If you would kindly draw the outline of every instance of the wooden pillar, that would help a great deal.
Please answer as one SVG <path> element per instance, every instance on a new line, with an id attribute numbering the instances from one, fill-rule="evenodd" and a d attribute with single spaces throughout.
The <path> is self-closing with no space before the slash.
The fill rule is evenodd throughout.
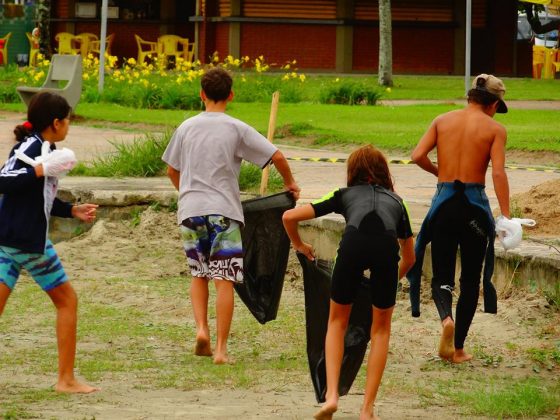
<path id="1" fill-rule="evenodd" d="M 342 73 L 347 73 L 352 71 L 353 65 L 353 26 L 348 24 L 338 25 L 336 29 L 336 71 Z M 337 19 L 353 19 L 354 13 L 354 0 L 337 0 Z"/>
<path id="2" fill-rule="evenodd" d="M 174 0 L 161 0 L 160 7 L 160 19 L 165 20 L 174 19 L 176 15 L 176 6 Z M 160 27 L 160 34 L 175 34 L 175 25 L 163 24 Z"/>
<path id="3" fill-rule="evenodd" d="M 241 23 L 237 22 L 229 22 L 228 53 L 234 57 L 240 57 L 241 51 L 240 52 L 241 30 Z M 241 0 L 231 0 L 231 17 L 241 17 Z"/>
<path id="4" fill-rule="evenodd" d="M 75 16 L 75 1 L 73 0 L 68 0 L 68 17 L 70 18 L 74 18 Z M 66 31 L 70 33 L 74 33 L 75 35 L 75 23 L 73 22 L 67 22 L 65 26 L 66 26 Z"/>

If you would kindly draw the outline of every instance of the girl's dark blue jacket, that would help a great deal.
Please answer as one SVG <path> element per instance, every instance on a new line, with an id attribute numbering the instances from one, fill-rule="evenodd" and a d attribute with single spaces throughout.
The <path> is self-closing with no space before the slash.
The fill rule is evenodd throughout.
<path id="1" fill-rule="evenodd" d="M 47 238 L 50 215 L 62 217 L 72 217 L 72 205 L 55 197 L 59 180 L 55 177 L 37 177 L 34 168 L 15 157 L 14 152 L 18 149 L 33 159 L 41 155 L 43 140 L 39 134 L 33 134 L 14 146 L 10 153 L 9 158 L 0 171 L 0 203 L 0 246 L 7 246 L 31 253 L 44 253 Z M 53 143 L 50 149 L 56 149 Z"/>

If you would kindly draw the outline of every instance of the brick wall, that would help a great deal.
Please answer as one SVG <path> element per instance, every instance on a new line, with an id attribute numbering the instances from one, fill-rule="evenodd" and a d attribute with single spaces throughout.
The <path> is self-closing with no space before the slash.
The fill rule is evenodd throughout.
<path id="1" fill-rule="evenodd" d="M 70 9 L 69 4 L 67 0 L 60 0 L 55 3 L 53 8 L 51 12 L 53 16 L 57 17 L 58 18 L 69 18 L 70 16 Z"/>
<path id="2" fill-rule="evenodd" d="M 336 26 L 327 25 L 266 24 L 248 23 L 241 26 L 241 56 L 247 55 L 252 58 L 263 55 L 268 63 L 275 63 L 281 65 L 288 61 L 296 59 L 298 68 L 334 70 L 335 66 L 336 53 L 335 49 L 336 43 Z"/>
<path id="3" fill-rule="evenodd" d="M 454 35 L 452 28 L 393 28 L 393 73 L 453 74 Z M 377 27 L 356 26 L 354 30 L 353 63 L 353 70 L 362 71 L 377 71 L 378 67 L 379 35 Z"/>
<path id="4" fill-rule="evenodd" d="M 215 51 L 217 51 L 220 58 L 222 61 L 229 53 L 229 23 L 221 23 L 216 25 L 215 30 Z M 208 51 L 208 56 L 206 59 L 213 54 L 214 51 Z"/>

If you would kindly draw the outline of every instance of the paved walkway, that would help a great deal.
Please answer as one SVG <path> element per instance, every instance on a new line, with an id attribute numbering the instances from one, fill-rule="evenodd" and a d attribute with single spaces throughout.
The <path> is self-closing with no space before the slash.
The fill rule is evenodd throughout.
<path id="1" fill-rule="evenodd" d="M 515 100 L 509 100 L 505 99 L 509 109 L 525 109 L 556 110 L 560 110 L 560 101 L 548 100 L 537 101 Z M 450 105 L 464 105 L 466 101 L 464 100 L 390 100 L 386 99 L 378 101 L 380 105 L 389 106 L 396 106 L 417 105 L 421 104 L 430 105 L 445 104 Z"/>

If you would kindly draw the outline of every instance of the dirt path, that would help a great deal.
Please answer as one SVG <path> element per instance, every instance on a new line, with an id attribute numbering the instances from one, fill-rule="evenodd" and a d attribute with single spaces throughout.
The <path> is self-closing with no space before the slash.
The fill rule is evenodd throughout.
<path id="1" fill-rule="evenodd" d="M 458 366 L 439 361 L 436 351 L 440 331 L 436 312 L 430 301 L 428 287 L 424 285 L 422 318 L 411 318 L 406 292 L 400 293 L 394 318 L 390 356 L 377 406 L 384 419 L 485 418 L 467 414 L 464 407 L 447 403 L 445 383 L 471 390 L 487 379 L 496 383 L 532 379 L 544 383 L 554 383 L 560 373 L 558 365 L 542 366 L 529 357 L 529 350 L 549 348 L 560 339 L 560 314 L 551 310 L 544 298 L 537 294 L 509 292 L 509 297 L 500 300 L 498 315 L 490 315 L 477 311 L 466 346 L 476 355 L 473 362 Z M 152 324 L 193 324 L 186 296 L 171 295 L 165 299 L 154 297 L 150 291 L 149 281 L 181 276 L 185 268 L 179 245 L 173 214 L 148 210 L 142 215 L 140 224 L 135 227 L 119 221 L 100 220 L 88 233 L 56 245 L 68 273 L 82 299 L 95 301 L 123 313 L 141 310 L 149 314 Z M 229 418 L 264 419 L 309 419 L 317 409 L 308 372 L 304 370 L 291 372 L 289 381 L 275 379 L 274 375 L 261 379 L 258 385 L 247 388 L 231 388 L 224 382 L 221 386 L 192 390 L 181 388 L 155 386 L 147 372 L 109 371 L 95 382 L 104 389 L 95 395 L 33 400 L 26 403 L 26 413 L 34 418 L 158 419 L 222 419 Z M 0 371 L 0 392 L 6 397 L 28 393 L 34 389 L 47 391 L 54 381 L 51 373 L 41 375 L 33 365 L 25 370 L 12 366 Z M 40 342 L 52 341 L 52 329 L 38 327 L 31 318 L 21 318 L 19 327 L 8 327 L 5 333 L 7 340 L 0 340 L 0 354 Z M 302 290 L 299 265 L 293 258 L 289 265 L 287 280 L 278 317 L 281 321 L 302 305 Z M 363 371 L 349 395 L 342 398 L 338 419 L 356 419 L 362 396 Z M 169 351 L 185 352 L 191 345 L 193 336 L 183 336 L 175 349 L 156 345 L 156 359 L 168 360 Z M 245 334 L 240 322 L 248 313 L 238 301 L 232 332 L 234 337 Z M 82 336 L 79 350 L 110 345 Z M 300 317 L 295 326 L 300 336 L 304 335 L 304 319 Z M 301 346 L 298 357 L 305 359 L 305 348 Z M 253 323 L 250 328 L 272 328 Z M 135 286 L 139 281 L 149 286 Z M 119 337 L 114 337 L 111 342 L 118 343 Z M 552 414 L 540 418 L 554 419 Z M 205 364 L 204 359 L 193 363 Z"/>
<path id="2" fill-rule="evenodd" d="M 465 406 L 450 404 L 447 395 L 456 388 L 475 389 L 487 380 L 499 384 L 529 380 L 544 384 L 557 384 L 560 371 L 558 364 L 540 364 L 531 354 L 556 348 L 560 340 L 560 313 L 553 311 L 541 295 L 527 292 L 503 291 L 498 315 L 488 315 L 478 310 L 467 343 L 468 349 L 476 354 L 473 362 L 458 367 L 439 361 L 436 351 L 439 335 L 438 318 L 430 301 L 428 287 L 424 285 L 422 318 L 410 318 L 406 292 L 400 294 L 394 318 L 391 351 L 378 402 L 379 415 L 386 419 L 423 419 L 486 418 L 467 413 Z M 259 419 L 308 419 L 317 409 L 308 372 L 304 370 L 289 371 L 290 380 L 280 380 L 272 375 L 247 388 L 229 386 L 226 377 L 222 385 L 193 390 L 183 387 L 155 385 L 148 372 L 109 372 L 94 382 L 104 389 L 93 395 L 58 398 L 49 390 L 53 382 L 52 369 L 41 374 L 41 360 L 27 361 L 0 369 L 0 413 L 11 410 L 15 400 L 22 401 L 23 417 L 36 418 L 91 419 L 215 419 L 236 418 Z M 87 234 L 56 245 L 64 265 L 82 300 L 98 302 L 120 313 L 143 311 L 153 318 L 153 322 L 168 325 L 193 323 L 186 294 L 161 299 L 150 294 L 150 281 L 184 276 L 185 268 L 173 215 L 147 211 L 136 228 L 127 223 L 100 220 Z M 17 317 L 17 322 L 1 326 L 0 354 L 16 358 L 19 352 L 47 342 L 53 347 L 52 325 L 40 325 L 45 322 L 38 315 Z M 301 162 L 293 165 L 296 176 L 306 183 L 306 199 L 313 199 L 340 184 L 344 177 L 344 166 L 339 164 Z M 396 165 L 393 169 L 400 194 L 414 196 L 419 208 L 416 218 L 420 219 L 433 191 L 434 180 L 412 166 Z M 291 261 L 278 319 L 286 318 L 297 309 L 302 311 L 302 292 L 299 266 L 295 261 Z M 77 149 L 81 160 L 110 147 L 98 130 L 84 127 L 72 127 L 76 143 L 69 138 L 66 146 Z M 350 394 L 342 399 L 338 419 L 356 419 L 362 396 L 363 372 L 358 378 Z M 521 192 L 550 179 L 559 179 L 559 174 L 513 171 L 512 189 Z M 184 353 L 191 346 L 192 337 L 186 334 L 181 337 L 181 344 L 171 348 L 162 346 L 154 350 L 157 358 L 168 361 L 170 352 Z M 90 348 L 106 348 L 111 343 L 80 337 L 78 357 Z M 242 336 L 245 332 L 240 323 L 246 310 L 238 301 L 232 334 Z M 304 320 L 300 318 L 295 327 L 300 338 L 304 336 Z M 90 134 L 86 149 L 79 151 L 84 142 L 78 136 Z M 332 155 L 331 151 L 307 151 L 306 153 Z M 305 360 L 305 349 L 302 345 L 298 357 Z M 552 419 L 556 416 L 551 412 L 541 418 Z M 301 150 L 289 149 L 292 155 L 300 154 Z M 115 130 L 114 135 L 118 138 L 124 134 Z M 189 372 L 182 374 L 187 381 Z"/>

